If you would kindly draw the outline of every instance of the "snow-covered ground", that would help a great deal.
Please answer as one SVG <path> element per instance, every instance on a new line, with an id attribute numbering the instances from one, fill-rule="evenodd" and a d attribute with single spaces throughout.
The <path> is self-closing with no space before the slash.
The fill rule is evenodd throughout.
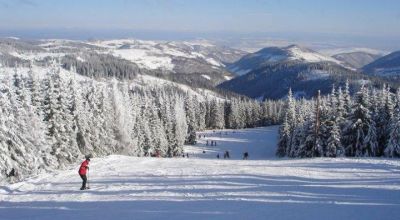
<path id="1" fill-rule="evenodd" d="M 87 220 L 114 219 L 300 219 L 400 219 L 400 161 L 380 159 L 330 159 L 326 158 L 310 159 L 279 159 L 274 157 L 277 134 L 277 127 L 246 129 L 247 130 L 205 132 L 206 137 L 199 139 L 198 146 L 187 147 L 190 158 L 139 158 L 115 155 L 92 160 L 90 172 L 90 190 L 80 191 L 80 179 L 77 173 L 79 163 L 67 170 L 41 175 L 16 184 L 0 186 L 0 220 L 21 219 L 83 219 Z M 230 151 L 231 159 L 217 159 L 215 154 Z M 248 151 L 250 156 L 249 160 L 241 160 L 243 151 Z M 206 146 L 206 140 L 217 142 L 217 146 Z"/>

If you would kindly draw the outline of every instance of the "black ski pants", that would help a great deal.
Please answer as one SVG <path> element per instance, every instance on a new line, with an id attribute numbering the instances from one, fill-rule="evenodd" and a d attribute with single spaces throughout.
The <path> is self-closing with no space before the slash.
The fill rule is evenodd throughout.
<path id="1" fill-rule="evenodd" d="M 83 180 L 81 190 L 86 189 L 87 177 L 86 175 L 80 175 L 80 176 L 82 179 Z"/>

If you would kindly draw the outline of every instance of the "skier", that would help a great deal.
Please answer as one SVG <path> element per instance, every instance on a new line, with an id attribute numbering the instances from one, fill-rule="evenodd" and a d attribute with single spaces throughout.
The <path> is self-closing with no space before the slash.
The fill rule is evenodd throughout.
<path id="1" fill-rule="evenodd" d="M 244 152 L 243 159 L 246 160 L 247 160 L 249 155 L 248 152 Z"/>
<path id="2" fill-rule="evenodd" d="M 217 157 L 218 160 L 220 157 L 219 152 L 216 157 Z"/>
<path id="3" fill-rule="evenodd" d="M 90 157 L 86 157 L 86 160 L 82 162 L 82 163 L 79 169 L 79 174 L 82 179 L 83 183 L 82 181 L 82 188 L 81 186 L 80 190 L 90 189 L 87 187 L 86 186 L 87 178 L 86 173 L 87 175 L 87 170 L 89 170 L 89 167 Z"/>
<path id="4" fill-rule="evenodd" d="M 226 158 L 228 158 L 229 160 L 230 156 L 229 151 L 226 151 Z"/>

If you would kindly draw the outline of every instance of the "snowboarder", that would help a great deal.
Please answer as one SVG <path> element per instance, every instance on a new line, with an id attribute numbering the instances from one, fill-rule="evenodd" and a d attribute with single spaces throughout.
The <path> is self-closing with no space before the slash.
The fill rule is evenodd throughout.
<path id="1" fill-rule="evenodd" d="M 243 157 L 244 160 L 247 160 L 249 155 L 248 152 L 244 152 Z"/>
<path id="2" fill-rule="evenodd" d="M 86 188 L 87 178 L 87 170 L 89 170 L 89 165 L 90 159 L 88 156 L 85 161 L 83 161 L 80 167 L 78 172 L 79 172 L 80 177 L 81 177 L 83 182 L 82 183 L 82 188 L 81 186 L 80 190 L 90 189 L 87 187 Z"/>

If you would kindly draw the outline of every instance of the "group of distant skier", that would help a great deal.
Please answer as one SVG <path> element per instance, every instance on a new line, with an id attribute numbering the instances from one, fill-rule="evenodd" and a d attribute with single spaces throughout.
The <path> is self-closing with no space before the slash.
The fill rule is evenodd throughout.
<path id="1" fill-rule="evenodd" d="M 212 140 L 211 141 L 211 142 L 208 141 L 210 140 L 206 140 L 206 146 L 209 146 L 209 142 L 211 145 L 212 146 L 217 146 L 217 142 Z"/>
<path id="2" fill-rule="evenodd" d="M 86 157 L 85 155 L 85 159 L 81 164 L 79 168 L 78 172 L 82 180 L 82 185 L 80 189 L 81 190 L 91 189 L 90 188 L 88 182 L 88 176 L 89 166 L 91 155 L 87 155 Z M 231 157 L 230 153 L 227 149 L 223 154 L 223 158 L 225 159 L 229 159 Z M 217 146 L 217 142 L 213 140 L 211 140 L 211 142 L 208 141 L 210 140 L 206 140 L 206 144 L 208 147 L 210 143 L 211 144 L 211 146 Z M 249 154 L 247 151 L 243 153 L 243 160 L 247 160 L 249 158 Z M 155 153 L 150 155 L 150 156 L 155 157 L 160 157 L 160 152 L 156 151 Z M 13 176 L 15 175 L 15 171 L 13 168 L 10 173 L 7 173 L 7 176 Z M 182 157 L 190 158 L 188 153 L 182 153 Z M 206 134 L 199 134 L 198 137 L 201 138 L 206 138 Z M 216 157 L 220 160 L 220 154 L 218 153 Z M 203 149 L 203 153 L 206 153 L 205 149 L 204 151 Z M 222 135 L 222 132 L 220 132 L 220 135 Z M 227 132 L 225 132 L 225 135 L 227 135 Z"/>
<path id="3" fill-rule="evenodd" d="M 229 159 L 230 158 L 230 154 L 229 151 L 225 151 L 223 155 L 224 160 L 225 159 Z M 243 155 L 243 160 L 247 160 L 249 156 L 249 153 L 248 152 L 244 152 Z M 217 157 L 218 160 L 220 158 L 220 154 L 218 152 L 216 157 Z"/>

